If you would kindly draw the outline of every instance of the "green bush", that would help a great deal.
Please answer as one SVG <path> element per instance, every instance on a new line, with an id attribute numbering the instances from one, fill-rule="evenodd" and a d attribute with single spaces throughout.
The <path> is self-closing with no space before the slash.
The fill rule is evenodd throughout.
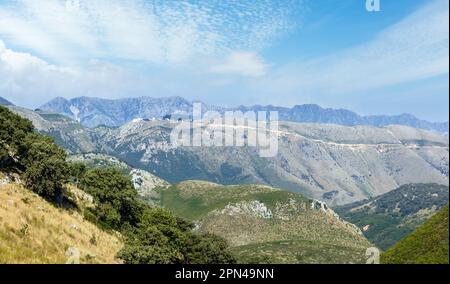
<path id="1" fill-rule="evenodd" d="M 26 186 L 42 196 L 52 199 L 61 198 L 63 191 L 63 185 L 67 182 L 69 173 L 66 161 L 66 152 L 61 148 L 55 144 L 51 138 L 42 136 L 36 133 L 29 133 L 25 139 L 22 146 L 27 150 L 22 150 L 23 154 L 21 162 L 25 170 L 23 176 Z"/>
<path id="2" fill-rule="evenodd" d="M 228 252 L 228 245 L 224 240 L 216 236 L 200 234 L 193 231 L 194 225 L 186 220 L 176 217 L 166 209 L 153 208 L 140 200 L 131 182 L 130 177 L 126 176 L 116 169 L 112 168 L 96 168 L 87 171 L 81 179 L 80 185 L 95 198 L 96 208 L 90 212 L 89 218 L 95 217 L 97 222 L 108 228 L 121 231 L 125 238 L 125 247 L 117 254 L 126 264 L 161 264 L 176 263 L 180 264 L 207 263 L 235 263 L 234 257 Z"/>
<path id="3" fill-rule="evenodd" d="M 13 170 L 21 173 L 27 187 L 44 197 L 55 200 L 61 198 L 62 194 L 63 184 L 67 181 L 68 173 L 68 169 L 66 161 L 66 152 L 61 148 L 55 144 L 51 138 L 43 136 L 35 132 L 31 122 L 13 113 L 6 108 L 0 106 L 0 168 L 11 171 Z"/>

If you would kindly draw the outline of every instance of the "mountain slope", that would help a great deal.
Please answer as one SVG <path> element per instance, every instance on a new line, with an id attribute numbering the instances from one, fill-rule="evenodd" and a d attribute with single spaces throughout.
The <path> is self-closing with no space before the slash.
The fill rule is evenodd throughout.
<path id="1" fill-rule="evenodd" d="M 391 247 L 416 229 L 425 222 L 439 210 L 448 203 L 449 197 L 449 190 L 448 186 L 433 184 L 409 184 L 377 197 L 335 208 L 336 212 L 344 219 L 354 224 L 363 229 L 364 235 L 379 248 L 385 250 Z"/>
<path id="2" fill-rule="evenodd" d="M 198 179 L 225 184 L 264 184 L 302 193 L 313 198 L 323 200 L 330 204 L 341 204 L 363 199 L 384 193 L 408 183 L 435 182 L 448 185 L 448 142 L 445 137 L 424 131 L 403 127 L 391 127 L 383 128 L 289 123 L 281 123 L 278 154 L 275 158 L 260 158 L 256 148 L 246 147 L 174 147 L 170 141 L 170 132 L 175 124 L 167 122 L 151 122 L 141 121 L 127 124 L 120 128 L 104 132 L 102 150 L 125 161 L 134 167 L 145 169 L 170 182 L 175 183 L 190 179 Z"/>
<path id="3" fill-rule="evenodd" d="M 198 230 L 219 235 L 227 239 L 241 262 L 272 263 L 357 263 L 364 262 L 364 255 L 366 248 L 372 246 L 355 226 L 342 220 L 330 209 L 324 204 L 304 197 L 300 195 L 264 186 L 251 185 L 237 186 L 224 186 L 212 183 L 197 181 L 187 181 L 161 191 L 161 205 L 167 208 L 177 215 L 196 222 Z"/>
<path id="4" fill-rule="evenodd" d="M 206 180 L 223 184 L 264 184 L 302 193 L 307 196 L 326 201 L 330 205 L 344 204 L 368 198 L 385 193 L 402 185 L 412 183 L 431 183 L 448 184 L 449 164 L 448 138 L 432 132 L 403 126 L 391 126 L 380 128 L 365 126 L 348 127 L 339 125 L 280 122 L 278 155 L 273 158 L 260 158 L 256 148 L 246 147 L 175 147 L 170 140 L 171 130 L 178 124 L 173 121 L 156 121 L 135 120 L 118 128 L 100 127 L 93 129 L 83 127 L 73 120 L 50 117 L 48 113 L 30 111 L 15 107 L 12 109 L 21 115 L 31 119 L 36 127 L 43 133 L 55 137 L 56 142 L 73 153 L 85 153 L 96 152 L 110 155 L 124 161 L 134 168 L 145 170 L 171 183 L 178 183 L 185 180 L 195 179 Z"/>
<path id="5" fill-rule="evenodd" d="M 13 104 L 7 100 L 1 97 L 0 98 L 0 105 L 7 106 L 12 106 Z"/>
<path id="6" fill-rule="evenodd" d="M 84 125 L 89 127 L 93 127 L 101 125 L 114 126 L 120 126 L 137 118 L 161 118 L 168 114 L 186 116 L 192 115 L 192 103 L 180 97 L 156 98 L 145 97 L 115 100 L 85 97 L 81 97 L 68 100 L 63 98 L 56 98 L 40 107 L 42 110 L 66 115 L 80 122 Z M 227 108 L 202 104 L 203 111 L 214 110 L 222 113 L 226 111 L 278 111 L 280 120 L 295 122 L 337 124 L 348 126 L 365 125 L 370 125 L 379 127 L 396 124 L 436 131 L 443 133 L 448 133 L 449 126 L 448 122 L 436 123 L 421 120 L 409 114 L 405 114 L 394 116 L 379 115 L 377 116 L 361 116 L 351 111 L 343 109 L 325 109 L 317 105 L 308 104 L 295 106 L 291 108 L 271 106 L 261 106 L 257 105 L 248 107 L 244 106 L 232 108 Z"/>
<path id="7" fill-rule="evenodd" d="M 413 233 L 401 241 L 394 247 L 383 254 L 382 253 L 381 261 L 386 264 L 449 264 L 449 207 L 447 205 L 427 222 Z"/>
<path id="8" fill-rule="evenodd" d="M 119 263 L 115 256 L 123 245 L 121 240 L 116 236 L 105 232 L 99 229 L 93 224 L 85 220 L 80 213 L 58 209 L 37 195 L 19 185 L 13 184 L 5 184 L 5 179 L 0 185 L 0 263 L 6 264 L 19 263 L 30 264 L 34 263 L 43 264 L 47 263 L 62 264 L 68 260 L 66 253 L 72 246 L 80 250 L 80 263 Z"/>

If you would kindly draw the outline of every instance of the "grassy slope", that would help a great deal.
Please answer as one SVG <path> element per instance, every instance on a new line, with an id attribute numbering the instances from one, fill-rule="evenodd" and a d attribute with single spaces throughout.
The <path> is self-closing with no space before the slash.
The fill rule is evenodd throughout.
<path id="1" fill-rule="evenodd" d="M 401 241 L 395 246 L 383 254 L 381 259 L 382 263 L 391 264 L 449 264 L 449 209 L 448 205 L 439 212 L 413 233 Z"/>
<path id="2" fill-rule="evenodd" d="M 383 250 L 387 250 L 401 240 L 413 232 L 430 218 L 444 206 L 448 203 L 448 187 L 443 185 L 433 184 L 408 184 L 400 187 L 392 191 L 372 199 L 349 204 L 335 208 L 335 211 L 343 218 L 361 228 L 370 225 L 369 229 L 363 234 L 378 247 Z"/>
<path id="3" fill-rule="evenodd" d="M 188 181 L 162 191 L 162 205 L 169 209 L 176 214 L 194 221 L 200 225 L 200 229 L 204 231 L 217 234 L 227 239 L 233 247 L 233 250 L 242 263 L 351 263 L 364 262 L 365 249 L 371 245 L 365 238 L 359 235 L 346 224 L 323 212 L 310 209 L 311 200 L 297 194 L 268 187 L 251 185 L 225 186 L 205 182 Z M 264 204 L 273 214 L 273 218 L 263 218 L 246 214 L 223 213 L 227 206 L 251 202 L 256 200 Z"/>
<path id="4" fill-rule="evenodd" d="M 80 252 L 80 263 L 120 263 L 114 256 L 122 246 L 121 240 L 117 237 L 102 231 L 84 219 L 80 214 L 55 207 L 37 195 L 18 185 L 9 184 L 0 186 L 0 263 L 27 263 L 52 264 L 65 263 L 68 258 L 65 254 L 69 247 L 76 247 Z"/>

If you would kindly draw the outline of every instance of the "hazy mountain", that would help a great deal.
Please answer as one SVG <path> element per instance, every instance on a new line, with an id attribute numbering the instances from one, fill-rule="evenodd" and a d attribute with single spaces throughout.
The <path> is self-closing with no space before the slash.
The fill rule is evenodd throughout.
<path id="1" fill-rule="evenodd" d="M 189 116 L 192 112 L 192 103 L 180 97 L 156 98 L 145 97 L 113 100 L 84 97 L 80 97 L 69 100 L 62 98 L 57 98 L 40 107 L 40 109 L 45 111 L 63 114 L 81 122 L 84 126 L 93 127 L 101 125 L 112 126 L 120 126 L 136 118 L 160 118 L 167 114 L 171 114 L 177 116 Z M 384 126 L 396 124 L 437 131 L 443 133 L 448 133 L 449 126 L 448 122 L 440 123 L 435 123 L 421 120 L 411 115 L 406 114 L 395 116 L 361 116 L 351 111 L 343 109 L 324 109 L 317 105 L 298 105 L 290 108 L 271 106 L 254 106 L 248 107 L 242 106 L 234 108 L 225 108 L 217 106 L 209 106 L 203 103 L 203 111 L 216 110 L 220 112 L 233 110 L 250 111 L 278 111 L 280 120 L 298 122 L 320 123 L 337 124 L 349 126 L 363 125 Z"/>
<path id="2" fill-rule="evenodd" d="M 273 158 L 260 158 L 256 149 L 249 147 L 174 147 L 170 142 L 170 133 L 177 122 L 135 120 L 118 128 L 104 127 L 86 128 L 74 121 L 59 115 L 29 111 L 22 108 L 10 107 L 17 112 L 32 120 L 39 130 L 54 137 L 58 143 L 73 153 L 87 153 L 92 152 L 108 154 L 124 161 L 134 168 L 145 170 L 173 184 L 192 179 L 205 180 L 222 184 L 263 184 L 302 193 L 306 196 L 325 201 L 331 205 L 343 204 L 365 199 L 388 192 L 402 185 L 412 183 L 436 183 L 448 185 L 449 165 L 449 153 L 448 138 L 433 132 L 402 126 L 392 126 L 379 128 L 370 126 L 359 126 L 351 127 L 327 124 L 313 124 L 286 122 L 281 123 L 278 155 Z"/>
<path id="3" fill-rule="evenodd" d="M 335 211 L 344 219 L 359 226 L 363 231 L 366 237 L 380 248 L 386 250 L 415 230 L 449 202 L 449 186 L 434 184 L 409 184 L 372 199 L 362 201 L 335 208 Z"/>
<path id="4" fill-rule="evenodd" d="M 439 212 L 423 225 L 410 235 L 401 241 L 395 246 L 383 254 L 381 258 L 382 263 L 387 264 L 449 264 L 449 207 L 447 205 Z"/>
<path id="5" fill-rule="evenodd" d="M 161 190 L 161 204 L 177 215 L 194 221 L 200 231 L 216 234 L 227 239 L 239 261 L 243 263 L 365 263 L 365 250 L 372 245 L 363 236 L 360 230 L 352 224 L 342 220 L 329 208 L 324 204 L 304 197 L 298 194 L 288 192 L 265 186 L 248 185 L 234 186 L 224 186 L 212 183 L 199 181 L 187 181 L 169 188 Z"/>
<path id="6" fill-rule="evenodd" d="M 1 97 L 0 98 L 0 105 L 7 106 L 12 106 L 13 104 L 7 100 Z"/>
<path id="7" fill-rule="evenodd" d="M 136 118 L 161 118 L 168 114 L 178 114 L 188 116 L 191 112 L 192 104 L 182 98 L 178 97 L 163 98 L 157 99 L 147 97 L 126 99 L 114 100 L 101 99 L 97 98 L 80 97 L 69 100 L 62 98 L 57 98 L 42 106 L 39 109 L 50 112 L 62 114 L 80 122 L 85 126 L 90 127 L 95 127 L 100 125 L 111 126 L 120 126 Z"/>

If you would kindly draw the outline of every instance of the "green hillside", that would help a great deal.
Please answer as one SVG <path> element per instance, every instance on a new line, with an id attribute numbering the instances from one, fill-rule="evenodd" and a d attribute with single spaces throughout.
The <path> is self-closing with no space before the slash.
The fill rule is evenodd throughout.
<path id="1" fill-rule="evenodd" d="M 383 254 L 381 258 L 382 263 L 389 264 L 449 264 L 449 207 L 447 205 L 427 222 L 413 233 L 401 241 L 395 246 Z"/>
<path id="2" fill-rule="evenodd" d="M 328 207 L 321 208 L 320 203 L 306 198 L 301 195 L 265 186 L 249 185 L 225 186 L 207 182 L 197 181 L 188 181 L 161 191 L 161 204 L 176 215 L 186 218 L 194 222 L 199 230 L 218 235 L 226 239 L 230 244 L 239 261 L 243 263 L 364 263 L 366 248 L 372 246 L 355 226 L 342 220 Z"/>
<path id="3" fill-rule="evenodd" d="M 386 250 L 411 233 L 423 224 L 444 206 L 448 203 L 449 195 L 449 190 L 448 186 L 436 184 L 407 184 L 387 193 L 371 199 L 353 203 L 335 208 L 336 212 L 344 219 L 356 225 L 362 229 L 365 236 L 373 243 L 382 250 Z"/>

